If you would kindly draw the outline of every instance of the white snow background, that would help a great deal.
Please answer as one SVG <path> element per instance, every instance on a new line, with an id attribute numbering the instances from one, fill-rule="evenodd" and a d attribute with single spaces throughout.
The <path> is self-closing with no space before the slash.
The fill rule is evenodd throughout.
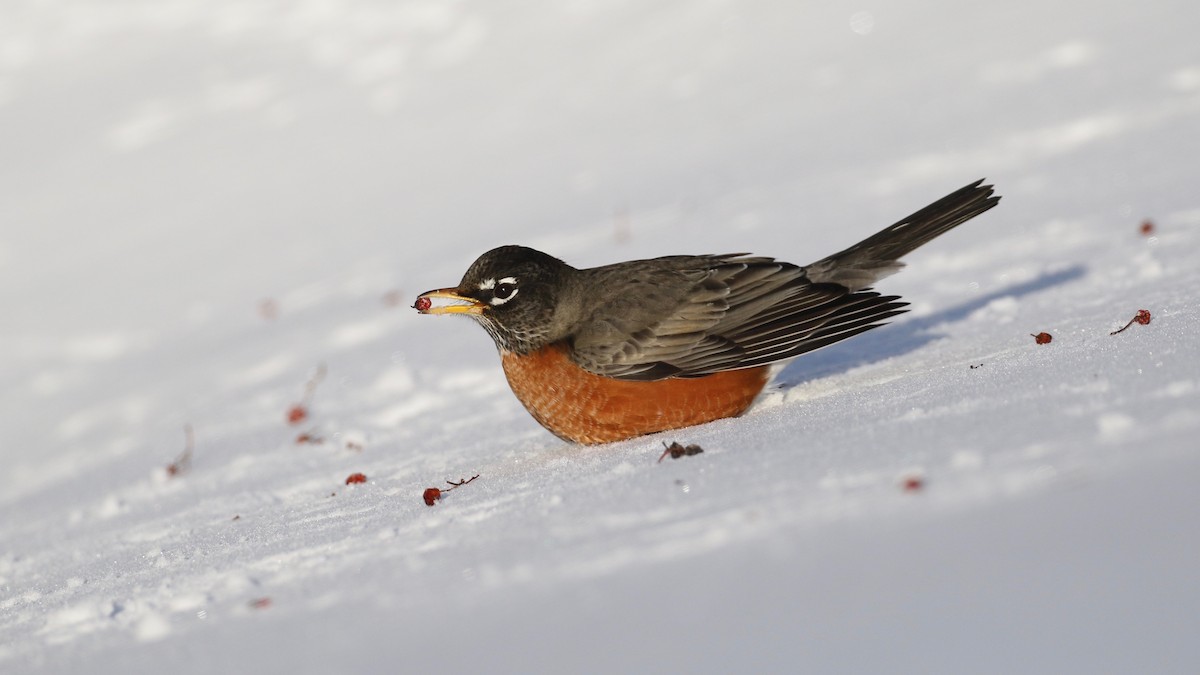
<path id="1" fill-rule="evenodd" d="M 1196 295 L 1200 282 L 1200 8 L 1188 2 L 602 2 L 407 2 L 232 0 L 3 0 L 0 20 L 0 673 L 259 672 L 1194 672 L 1200 659 L 1200 331 Z M 408 306 L 419 291 L 454 284 L 477 254 L 502 243 L 530 244 L 581 266 L 666 254 L 748 251 L 805 264 L 851 244 L 956 188 L 985 176 L 1003 196 L 1000 206 L 910 256 L 908 269 L 878 286 L 913 303 L 892 325 L 793 362 L 747 416 L 604 447 L 572 447 L 539 428 L 507 389 L 490 339 L 466 319 L 418 316 Z M 328 368 L 301 426 L 284 421 L 320 364 Z M 702 445 L 704 454 L 657 463 L 665 440 Z M 170 478 L 188 423 L 196 430 L 191 466 Z M 422 490 L 478 474 L 479 478 L 426 507 Z M 1109 336 L 1144 307 L 1154 319 Z"/>

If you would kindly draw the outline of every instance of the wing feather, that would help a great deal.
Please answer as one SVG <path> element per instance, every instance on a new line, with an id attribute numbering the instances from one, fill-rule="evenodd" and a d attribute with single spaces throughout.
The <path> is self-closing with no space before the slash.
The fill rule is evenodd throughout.
<path id="1" fill-rule="evenodd" d="M 630 380 L 654 380 L 669 377 L 699 377 L 726 370 L 754 367 L 785 360 L 873 328 L 903 310 L 898 298 L 869 291 L 851 292 L 841 284 L 814 284 L 800 267 L 768 258 L 747 258 L 742 253 L 720 256 L 675 256 L 656 260 L 595 269 L 588 285 L 598 288 L 618 279 L 633 281 L 629 288 L 655 288 L 655 292 L 632 298 L 617 298 L 599 305 L 580 325 L 572 337 L 572 357 L 584 368 L 599 375 Z"/>
<path id="2" fill-rule="evenodd" d="M 936 237 L 995 206 L 1000 198 L 981 180 L 953 192 L 849 248 L 804 267 L 743 253 L 701 256 L 674 256 L 581 270 L 580 316 L 571 318 L 570 345 L 573 359 L 586 370 L 609 377 L 636 380 L 705 376 L 720 371 L 758 366 L 789 359 L 880 326 L 889 318 L 907 310 L 897 296 L 882 296 L 868 287 L 902 267 L 900 258 Z M 622 289 L 615 297 L 603 289 Z"/>

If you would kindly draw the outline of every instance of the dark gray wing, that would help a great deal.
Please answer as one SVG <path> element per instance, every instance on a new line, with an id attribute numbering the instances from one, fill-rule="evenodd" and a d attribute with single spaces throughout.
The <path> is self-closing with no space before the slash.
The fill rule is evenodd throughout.
<path id="1" fill-rule="evenodd" d="M 572 352 L 575 361 L 591 372 L 623 380 L 655 380 L 670 377 L 698 377 L 722 371 L 764 365 L 788 359 L 847 338 L 877 326 L 887 318 L 904 311 L 897 297 L 867 291 L 854 293 L 837 284 L 812 284 L 801 267 L 767 258 L 749 258 L 734 254 L 721 256 L 681 256 L 585 270 L 592 275 L 588 282 L 599 289 L 622 283 L 620 288 L 637 289 L 602 303 L 573 333 Z"/>
<path id="2" fill-rule="evenodd" d="M 888 318 L 905 311 L 897 296 L 882 296 L 868 287 L 902 267 L 899 258 L 936 237 L 995 206 L 1000 198 L 981 180 L 953 192 L 853 246 L 805 267 L 739 254 L 716 256 L 681 256 L 581 270 L 582 276 L 595 290 L 589 297 L 594 311 L 582 320 L 573 334 L 573 359 L 590 372 L 621 379 L 654 380 L 669 377 L 698 377 L 721 371 L 775 363 L 840 341 L 878 326 Z M 604 288 L 636 289 L 613 298 L 604 294 Z"/>

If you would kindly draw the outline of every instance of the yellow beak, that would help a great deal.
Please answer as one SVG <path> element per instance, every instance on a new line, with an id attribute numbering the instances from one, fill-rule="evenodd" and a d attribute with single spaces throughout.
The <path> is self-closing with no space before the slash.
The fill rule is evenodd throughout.
<path id="1" fill-rule="evenodd" d="M 422 314 L 467 314 L 480 315 L 488 305 L 476 299 L 459 295 L 456 288 L 446 288 L 428 291 L 419 295 L 413 306 Z M 442 300 L 449 301 L 445 304 L 438 304 Z"/>

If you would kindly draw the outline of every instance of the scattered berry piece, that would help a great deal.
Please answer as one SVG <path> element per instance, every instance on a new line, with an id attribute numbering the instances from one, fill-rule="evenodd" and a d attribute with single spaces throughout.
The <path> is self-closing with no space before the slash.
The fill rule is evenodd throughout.
<path id="1" fill-rule="evenodd" d="M 906 492 L 920 492 L 924 487 L 924 480 L 922 476 L 914 474 L 903 477 L 900 484 L 901 488 Z"/>
<path id="2" fill-rule="evenodd" d="M 1155 224 L 1149 219 L 1145 219 L 1141 224 L 1139 229 L 1140 233 L 1144 236 L 1149 236 L 1153 234 L 1155 230 Z"/>
<path id="3" fill-rule="evenodd" d="M 326 374 L 326 368 L 323 363 L 318 365 L 317 369 L 314 374 L 305 385 L 305 393 L 301 402 L 291 406 L 287 412 L 286 419 L 289 425 L 295 425 L 301 423 L 309 417 L 308 406 L 312 399 L 314 392 L 323 380 Z"/>
<path id="4" fill-rule="evenodd" d="M 1036 344 L 1042 345 L 1051 343 L 1053 337 L 1048 333 L 1042 332 L 1036 335 L 1032 334 L 1030 335 L 1035 338 Z"/>
<path id="5" fill-rule="evenodd" d="M 308 415 L 307 409 L 302 404 L 297 404 L 288 409 L 286 420 L 291 425 L 295 425 L 300 423 L 307 419 Z"/>
<path id="6" fill-rule="evenodd" d="M 1148 310 L 1140 309 L 1130 321 L 1121 328 L 1110 333 L 1112 335 L 1122 332 L 1131 326 L 1135 322 L 1141 325 L 1148 325 L 1151 321 L 1151 314 Z"/>
<path id="7" fill-rule="evenodd" d="M 702 453 L 703 449 L 699 446 L 694 444 L 683 446 L 677 442 L 673 442 L 668 446 L 664 441 L 663 444 L 665 449 L 658 459 L 659 463 L 669 455 L 673 459 L 677 459 L 684 456 L 691 456 Z"/>
<path id="8" fill-rule="evenodd" d="M 324 442 L 324 438 L 317 435 L 312 431 L 302 433 L 297 437 L 295 442 L 298 444 L 321 444 Z"/>
<path id="9" fill-rule="evenodd" d="M 429 309 L 432 304 L 430 299 L 425 297 L 418 297 L 414 303 L 413 307 L 419 311 L 425 311 Z"/>
<path id="10" fill-rule="evenodd" d="M 177 458 L 165 468 L 169 478 L 182 474 L 190 468 L 194 445 L 194 436 L 192 426 L 186 423 L 184 427 L 185 437 L 185 448 Z"/>
<path id="11" fill-rule="evenodd" d="M 272 603 L 271 599 L 268 597 L 262 597 L 250 601 L 249 606 L 253 609 L 264 609 L 270 607 Z"/>
<path id="12" fill-rule="evenodd" d="M 363 483 L 367 482 L 367 477 L 362 473 L 354 473 L 346 478 L 345 483 L 346 485 Z"/>

